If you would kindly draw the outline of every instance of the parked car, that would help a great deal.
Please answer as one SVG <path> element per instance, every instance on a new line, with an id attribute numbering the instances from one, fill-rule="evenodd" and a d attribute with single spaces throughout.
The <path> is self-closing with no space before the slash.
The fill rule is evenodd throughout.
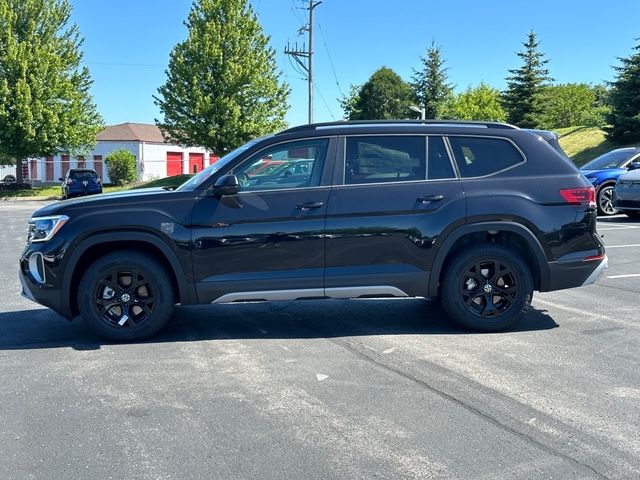
<path id="1" fill-rule="evenodd" d="M 91 169 L 69 169 L 64 178 L 59 178 L 62 183 L 61 188 L 62 194 L 62 198 L 66 199 L 77 196 L 82 196 L 102 193 L 102 181 L 95 171 Z"/>
<path id="2" fill-rule="evenodd" d="M 581 167 L 581 172 L 592 184 L 596 189 L 596 201 L 599 215 L 613 215 L 619 212 L 613 205 L 612 198 L 614 187 L 619 176 L 629 170 L 640 168 L 640 148 L 634 147 L 621 148 L 610 151 L 594 159 Z"/>
<path id="3" fill-rule="evenodd" d="M 637 169 L 620 175 L 616 184 L 613 195 L 613 203 L 614 207 L 620 210 L 628 216 L 634 218 L 640 218 L 640 169 Z"/>
<path id="4" fill-rule="evenodd" d="M 24 295 L 71 319 L 79 315 L 95 333 L 112 340 L 125 341 L 150 337 L 165 325 L 176 305 L 319 298 L 439 297 L 451 318 L 477 331 L 497 331 L 515 324 L 528 309 L 534 291 L 550 291 L 593 284 L 608 264 L 604 246 L 596 232 L 595 190 L 567 157 L 550 147 L 538 134 L 497 122 L 395 121 L 341 122 L 300 126 L 249 142 L 202 171 L 174 190 L 142 189 L 50 204 L 36 211 L 30 219 L 27 244 L 20 258 L 20 279 Z M 252 184 L 246 173 L 266 157 L 276 158 L 300 169 L 285 183 Z"/>

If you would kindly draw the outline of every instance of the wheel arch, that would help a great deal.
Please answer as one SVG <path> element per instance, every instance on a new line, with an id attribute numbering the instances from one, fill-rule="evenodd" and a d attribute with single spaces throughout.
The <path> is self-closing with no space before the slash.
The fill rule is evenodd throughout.
<path id="1" fill-rule="evenodd" d="M 447 264 L 460 249 L 469 244 L 486 243 L 506 246 L 520 254 L 531 267 L 535 290 L 544 291 L 548 289 L 549 281 L 549 270 L 547 257 L 539 241 L 531 231 L 523 225 L 517 223 L 495 221 L 497 222 L 484 222 L 464 225 L 451 232 L 443 241 L 434 259 L 429 283 L 428 292 L 429 298 L 438 296 L 440 280 Z"/>
<path id="2" fill-rule="evenodd" d="M 63 279 L 63 291 L 68 292 L 63 299 L 63 310 L 69 313 L 70 319 L 78 314 L 77 295 L 80 280 L 86 268 L 98 258 L 107 253 L 119 250 L 139 250 L 152 255 L 164 266 L 172 280 L 177 303 L 189 304 L 196 303 L 194 290 L 187 283 L 184 270 L 176 256 L 169 246 L 158 237 L 150 233 L 134 231 L 118 231 L 93 235 L 84 240 L 73 252 L 69 258 Z"/>

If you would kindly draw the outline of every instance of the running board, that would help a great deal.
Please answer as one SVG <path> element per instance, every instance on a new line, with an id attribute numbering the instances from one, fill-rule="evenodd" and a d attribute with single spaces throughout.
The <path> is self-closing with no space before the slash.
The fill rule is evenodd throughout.
<path id="1" fill-rule="evenodd" d="M 331 298 L 338 299 L 361 298 L 402 297 L 409 297 L 406 293 L 396 287 L 388 286 L 364 286 L 360 287 L 350 287 L 306 289 L 276 290 L 259 291 L 237 292 L 225 294 L 211 303 L 220 303 L 270 301 L 278 301 L 309 299 Z"/>

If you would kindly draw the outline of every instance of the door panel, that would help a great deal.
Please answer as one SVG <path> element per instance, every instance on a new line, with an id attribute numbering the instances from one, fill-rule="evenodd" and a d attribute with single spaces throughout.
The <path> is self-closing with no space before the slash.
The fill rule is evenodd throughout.
<path id="1" fill-rule="evenodd" d="M 323 288 L 324 250 L 324 226 L 329 187 L 307 189 L 263 192 L 243 192 L 233 197 L 214 198 L 206 197 L 200 200 L 195 211 L 193 233 L 193 266 L 200 302 L 211 302 L 223 295 L 233 292 Z M 306 203 L 320 205 L 314 208 L 297 207 Z"/>
<path id="2" fill-rule="evenodd" d="M 404 161 L 406 168 L 395 173 L 397 179 L 411 178 L 424 173 L 424 155 L 409 145 L 409 139 L 401 139 L 396 143 L 371 139 L 366 142 L 368 146 L 358 146 L 358 154 L 367 161 L 355 166 L 359 159 L 346 142 L 344 158 L 346 182 L 367 181 L 377 177 L 383 182 L 344 185 L 335 187 L 331 192 L 327 211 L 325 288 L 360 286 L 387 285 L 394 286 L 411 296 L 426 296 L 430 271 L 434 253 L 434 246 L 444 232 L 464 223 L 466 208 L 462 186 L 457 178 L 433 180 L 393 181 L 388 160 L 373 158 L 372 152 L 387 154 L 395 160 L 402 157 L 396 152 L 389 153 L 384 150 L 406 150 L 409 155 Z M 443 160 L 442 151 L 449 162 L 442 140 L 438 137 L 438 143 L 430 149 L 427 173 L 432 164 Z M 443 175 L 443 168 L 438 168 L 436 177 Z"/>
<path id="3" fill-rule="evenodd" d="M 199 200 L 194 211 L 193 224 L 193 266 L 200 302 L 212 302 L 225 295 L 229 298 L 237 298 L 237 292 L 261 292 L 277 290 L 305 290 L 310 292 L 309 297 L 322 295 L 325 260 L 324 238 L 325 218 L 330 186 L 322 183 L 324 168 L 333 168 L 333 163 L 327 154 L 329 139 L 316 139 L 305 141 L 286 142 L 265 148 L 232 169 L 241 183 L 241 190 L 237 195 L 221 197 L 205 196 Z M 262 168 L 266 162 L 270 168 Z"/>

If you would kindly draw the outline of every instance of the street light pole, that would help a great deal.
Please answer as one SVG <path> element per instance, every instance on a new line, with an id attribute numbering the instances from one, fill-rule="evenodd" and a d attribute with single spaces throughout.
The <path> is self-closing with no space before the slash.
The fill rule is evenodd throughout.
<path id="1" fill-rule="evenodd" d="M 425 107 L 419 107 L 414 105 L 410 105 L 409 108 L 410 109 L 415 112 L 420 114 L 420 118 L 421 120 L 425 120 L 426 118 L 426 111 Z"/>

